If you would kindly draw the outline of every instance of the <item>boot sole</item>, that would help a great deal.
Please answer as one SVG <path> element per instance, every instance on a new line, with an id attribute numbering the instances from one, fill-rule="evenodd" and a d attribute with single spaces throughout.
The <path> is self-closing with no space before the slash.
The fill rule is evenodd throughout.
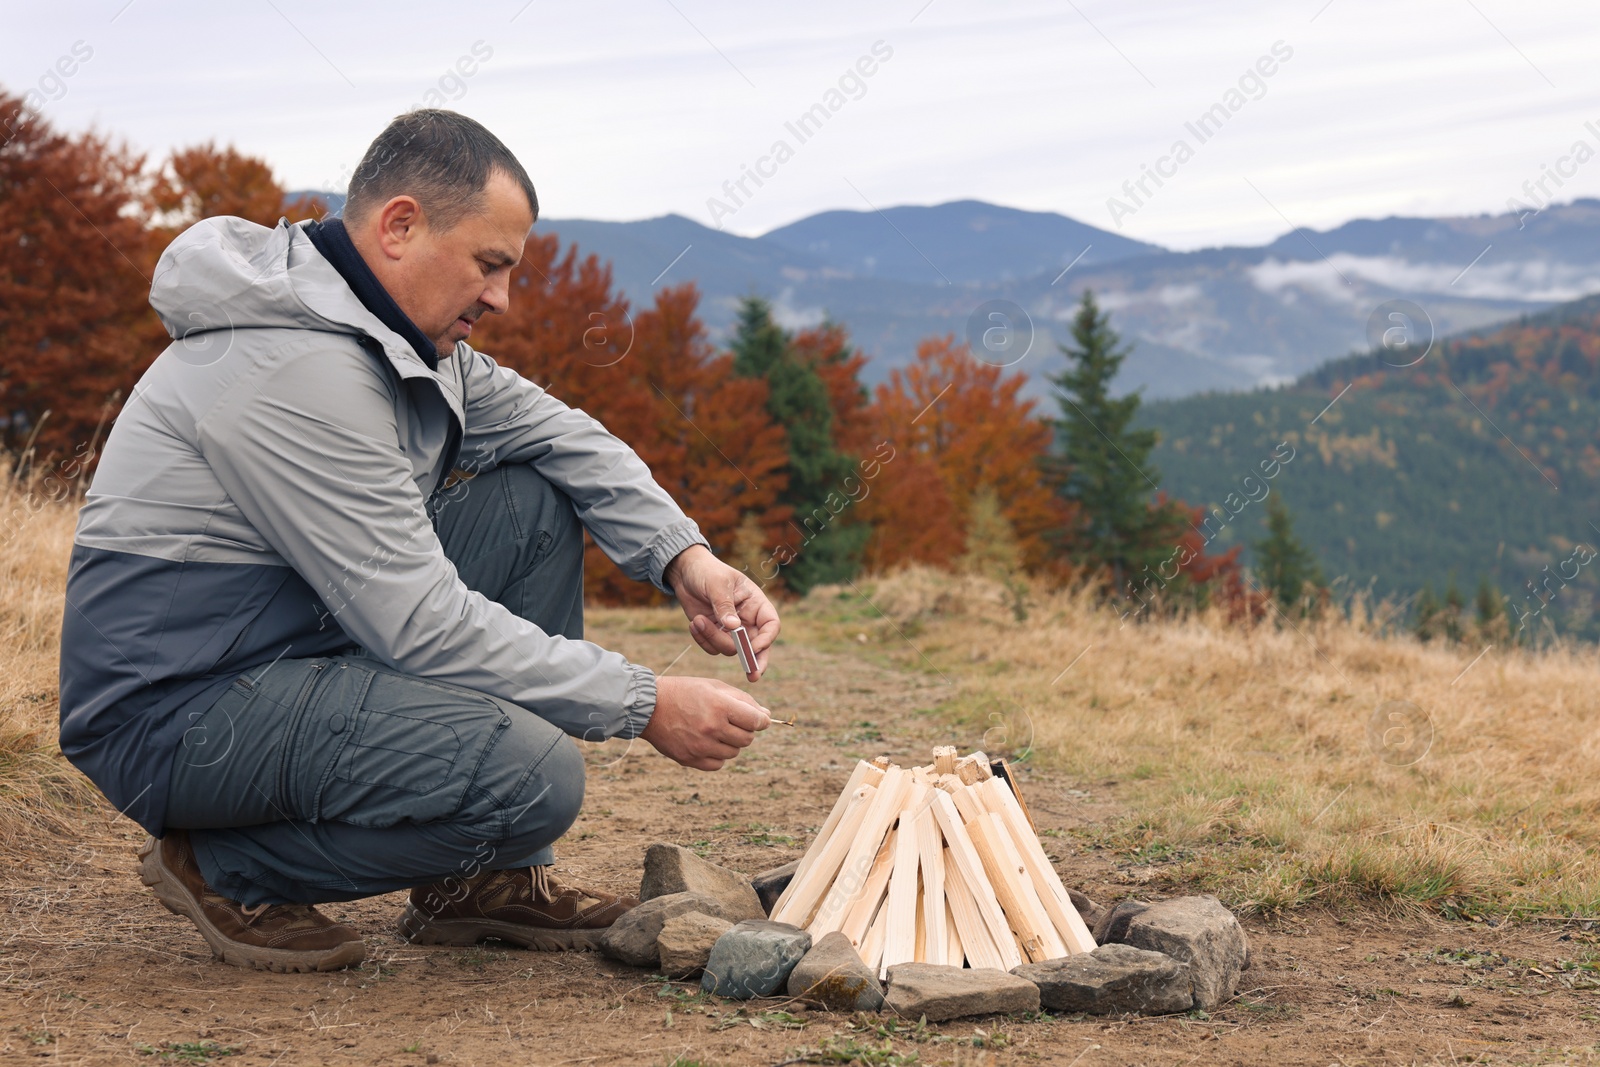
<path id="1" fill-rule="evenodd" d="M 152 889 L 158 901 L 173 914 L 189 919 L 199 930 L 217 959 L 234 966 L 280 973 L 307 973 L 339 970 L 362 963 L 367 953 L 364 941 L 357 940 L 321 952 L 271 948 L 244 944 L 229 938 L 205 918 L 203 909 L 177 878 L 161 863 L 159 841 L 150 837 L 138 850 L 141 882 Z"/>
<path id="2" fill-rule="evenodd" d="M 600 951 L 600 942 L 607 929 L 547 929 L 489 919 L 440 920 L 431 918 L 408 902 L 398 924 L 398 934 L 408 942 L 420 945 L 463 946 L 476 944 L 487 939 L 496 939 L 514 944 L 529 950 L 547 952 Z"/>

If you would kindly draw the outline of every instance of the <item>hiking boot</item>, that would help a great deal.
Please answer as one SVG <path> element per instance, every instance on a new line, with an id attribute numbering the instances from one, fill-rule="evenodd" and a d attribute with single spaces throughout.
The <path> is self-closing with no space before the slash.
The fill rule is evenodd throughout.
<path id="1" fill-rule="evenodd" d="M 353 928 L 330 920 L 311 906 L 294 904 L 245 906 L 216 893 L 203 881 L 185 830 L 169 830 L 162 839 L 148 838 L 139 850 L 141 879 L 168 910 L 194 922 L 218 959 L 235 966 L 280 972 L 330 971 L 361 963 L 365 956 L 365 944 Z"/>
<path id="2" fill-rule="evenodd" d="M 412 943 L 428 945 L 468 945 L 493 937 L 538 951 L 596 951 L 602 936 L 616 919 L 639 903 L 637 899 L 559 884 L 546 865 L 488 872 L 413 889 L 399 924 L 399 934 Z"/>

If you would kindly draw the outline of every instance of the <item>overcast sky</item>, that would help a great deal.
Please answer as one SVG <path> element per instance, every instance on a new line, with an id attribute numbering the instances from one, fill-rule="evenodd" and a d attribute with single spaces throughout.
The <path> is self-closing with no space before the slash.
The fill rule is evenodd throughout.
<path id="1" fill-rule="evenodd" d="M 158 157 L 174 146 L 214 139 L 267 158 L 289 187 L 339 189 L 370 138 L 398 111 L 439 98 L 486 123 L 516 151 L 534 177 L 546 216 L 628 220 L 674 212 L 750 236 L 821 210 L 973 199 L 1055 212 L 1173 248 L 1265 241 L 1297 224 L 1323 228 L 1360 216 L 1498 213 L 1582 139 L 1600 150 L 1600 72 L 1594 3 L 1519 0 L 1194 0 L 1015 2 L 905 0 L 784 5 L 705 0 L 339 4 L 301 0 L 52 2 L 11 9 L 0 44 L 0 83 L 13 93 L 40 88 L 45 116 L 65 129 L 101 128 Z M 1559 196 L 1600 195 L 1600 159 L 1575 167 Z M 833 109 L 804 143 L 785 126 L 818 103 Z M 1219 102 L 1228 116 L 1204 142 L 1186 126 Z M 1121 186 L 1157 164 L 1170 175 L 1132 200 Z M 758 164 L 769 176 L 734 200 L 722 188 Z M 75 47 L 93 54 L 57 83 L 46 73 Z M 1193 156 L 1167 158 L 1181 138 Z M 764 161 L 781 140 L 793 154 Z M 1133 210 L 1113 220 L 1112 196 Z"/>

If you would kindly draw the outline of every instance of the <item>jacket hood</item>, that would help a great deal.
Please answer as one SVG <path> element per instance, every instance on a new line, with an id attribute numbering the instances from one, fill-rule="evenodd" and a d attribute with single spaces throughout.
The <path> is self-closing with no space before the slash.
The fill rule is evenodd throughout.
<path id="1" fill-rule="evenodd" d="M 205 331 L 259 328 L 305 329 L 368 336 L 379 342 L 403 375 L 432 374 L 407 342 L 362 305 L 338 271 L 315 249 L 302 224 L 282 221 L 272 229 L 235 216 L 217 216 L 196 222 L 171 242 L 158 260 L 149 301 L 174 341 Z"/>

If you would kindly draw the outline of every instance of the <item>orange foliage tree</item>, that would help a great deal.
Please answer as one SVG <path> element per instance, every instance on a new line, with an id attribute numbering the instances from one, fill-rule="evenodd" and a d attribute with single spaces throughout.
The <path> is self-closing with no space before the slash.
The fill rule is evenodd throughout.
<path id="1" fill-rule="evenodd" d="M 197 220 L 217 216 L 238 216 L 271 228 L 284 216 L 294 221 L 324 216 L 328 209 L 319 197 L 303 195 L 286 205 L 286 192 L 264 160 L 239 153 L 232 145 L 220 149 L 210 142 L 174 152 L 158 177 L 150 196 L 156 208 L 167 215 L 167 221 L 179 230 Z"/>
<path id="2" fill-rule="evenodd" d="M 0 152 L 0 352 L 0 447 L 40 466 L 63 461 L 85 467 L 120 400 L 164 342 L 164 332 L 146 303 L 150 278 L 161 241 L 144 225 L 140 188 L 144 159 L 92 132 L 71 137 L 55 132 L 45 120 L 24 112 L 21 98 L 0 93 L 0 128 L 10 133 Z"/>
<path id="3" fill-rule="evenodd" d="M 787 440 L 765 411 L 765 384 L 732 376 L 729 357 L 716 355 L 696 314 L 699 296 L 692 284 L 661 290 L 651 308 L 636 313 L 612 289 L 610 269 L 593 256 L 580 258 L 574 246 L 562 253 L 555 236 L 532 236 L 513 276 L 508 314 L 482 320 L 474 342 L 501 363 L 546 386 L 558 398 L 591 414 L 638 452 L 656 478 L 698 522 L 714 549 L 725 556 L 736 553 L 742 527 L 759 531 L 762 544 L 774 544 L 788 515 L 777 499 L 784 486 Z M 653 598 L 647 586 L 627 581 L 591 543 L 587 551 L 586 587 L 590 595 L 611 602 L 640 602 Z"/>
<path id="4" fill-rule="evenodd" d="M 1039 462 L 1050 446 L 1051 428 L 1033 413 L 1034 401 L 1019 398 L 1026 377 L 1019 373 L 1006 376 L 1001 369 L 974 359 L 966 347 L 949 338 L 923 340 L 912 365 L 892 371 L 886 384 L 879 386 L 870 417 L 882 436 L 894 444 L 895 457 L 862 507 L 875 528 L 867 550 L 868 565 L 879 569 L 907 560 L 948 567 L 963 553 L 973 497 L 984 489 L 992 490 L 1016 536 L 1024 564 L 1036 570 L 1052 562 L 1046 534 L 1066 523 L 1063 507 L 1040 477 Z"/>

